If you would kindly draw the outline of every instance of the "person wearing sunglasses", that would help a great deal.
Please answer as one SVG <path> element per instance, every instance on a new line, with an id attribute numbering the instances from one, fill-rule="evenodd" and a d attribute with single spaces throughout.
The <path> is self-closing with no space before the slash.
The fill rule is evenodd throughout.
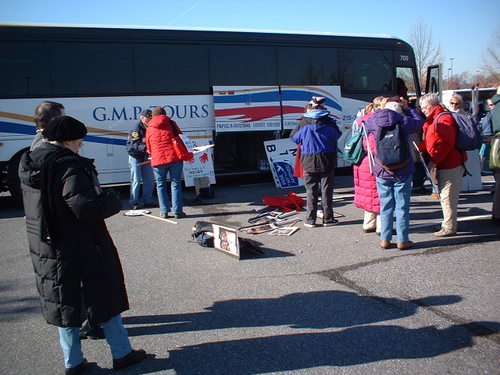
<path id="1" fill-rule="evenodd" d="M 450 111 L 459 113 L 466 114 L 466 113 L 463 108 L 463 99 L 461 95 L 459 94 L 453 94 L 450 99 L 449 103 L 449 107 Z"/>

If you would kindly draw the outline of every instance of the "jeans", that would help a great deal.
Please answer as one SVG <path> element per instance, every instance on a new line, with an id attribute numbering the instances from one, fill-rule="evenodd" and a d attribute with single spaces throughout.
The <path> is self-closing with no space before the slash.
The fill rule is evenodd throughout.
<path id="1" fill-rule="evenodd" d="M 143 203 L 154 203 L 153 195 L 155 180 L 152 167 L 150 163 L 139 165 L 139 161 L 135 158 L 129 156 L 130 180 L 130 195 L 129 202 L 131 205 L 138 204 L 140 195 L 141 183 L 142 180 L 143 186 Z"/>
<path id="2" fill-rule="evenodd" d="M 183 161 L 168 163 L 153 167 L 157 188 L 157 192 L 161 215 L 169 212 L 170 208 L 167 190 L 167 173 L 169 173 L 171 182 L 172 210 L 174 214 L 179 214 L 183 211 L 182 188 L 181 181 L 183 165 Z"/>
<path id="3" fill-rule="evenodd" d="M 306 189 L 307 202 L 306 223 L 315 224 L 317 216 L 317 208 L 319 195 L 321 195 L 321 202 L 323 210 L 323 222 L 329 222 L 333 220 L 333 212 L 332 203 L 334 184 L 334 170 L 329 172 L 319 173 L 313 173 L 305 172 L 304 177 L 304 181 Z"/>
<path id="4" fill-rule="evenodd" d="M 394 212 L 396 216 L 396 225 L 397 239 L 400 243 L 409 241 L 409 216 L 411 192 L 412 176 L 411 175 L 393 179 L 384 179 L 377 177 L 377 188 L 381 205 L 380 215 L 381 221 L 381 229 L 380 240 L 391 242 L 393 229 Z"/>
<path id="5" fill-rule="evenodd" d="M 127 330 L 123 327 L 121 315 L 117 315 L 101 325 L 105 334 L 106 340 L 111 350 L 112 358 L 117 359 L 123 357 L 131 352 L 132 348 L 128 336 Z M 81 348 L 81 343 L 79 335 L 80 327 L 59 327 L 60 344 L 63 351 L 65 366 L 67 368 L 72 368 L 78 366 L 83 360 L 83 354 Z"/>

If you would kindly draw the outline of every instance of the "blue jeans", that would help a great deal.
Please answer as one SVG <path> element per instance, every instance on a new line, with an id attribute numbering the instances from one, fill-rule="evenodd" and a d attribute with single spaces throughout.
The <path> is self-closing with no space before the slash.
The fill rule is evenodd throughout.
<path id="1" fill-rule="evenodd" d="M 152 167 L 150 163 L 142 165 L 138 165 L 139 163 L 137 159 L 129 156 L 130 180 L 130 195 L 129 202 L 131 205 L 138 204 L 140 195 L 141 180 L 143 184 L 143 203 L 154 203 L 153 195 L 155 180 Z"/>
<path id="2" fill-rule="evenodd" d="M 117 359 L 127 355 L 132 349 L 126 329 L 123 327 L 121 315 L 117 315 L 101 325 L 105 334 L 106 340 L 111 350 L 112 358 Z M 63 351 L 65 366 L 67 368 L 72 368 L 78 366 L 83 360 L 83 354 L 81 350 L 81 343 L 79 335 L 80 327 L 59 327 L 60 344 Z"/>
<path id="3" fill-rule="evenodd" d="M 160 209 L 160 214 L 168 213 L 170 210 L 167 188 L 167 173 L 169 173 L 171 182 L 172 210 L 174 214 L 179 214 L 183 211 L 182 188 L 181 181 L 183 165 L 183 161 L 168 163 L 153 167 L 157 188 L 157 192 Z"/>
<path id="4" fill-rule="evenodd" d="M 381 207 L 380 209 L 381 229 L 380 240 L 391 242 L 393 229 L 394 213 L 396 217 L 397 242 L 409 242 L 409 218 L 412 178 L 412 175 L 400 178 L 388 179 L 376 178 Z"/>

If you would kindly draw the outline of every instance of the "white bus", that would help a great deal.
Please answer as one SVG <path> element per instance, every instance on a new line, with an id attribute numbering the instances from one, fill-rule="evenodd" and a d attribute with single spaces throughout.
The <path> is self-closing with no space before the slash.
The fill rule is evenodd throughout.
<path id="1" fill-rule="evenodd" d="M 486 103 L 486 100 L 492 98 L 496 94 L 497 88 L 492 86 L 491 88 L 463 89 L 458 89 L 442 90 L 442 103 L 446 106 L 448 106 L 452 95 L 457 94 L 461 95 L 464 103 L 463 107 L 466 112 L 471 113 L 475 112 L 478 108 L 473 108 L 473 102 L 475 98 L 477 101 L 477 105 L 482 106 L 482 110 L 484 111 L 488 110 Z M 473 96 L 476 95 L 476 98 Z"/>
<path id="2" fill-rule="evenodd" d="M 2 25 L 0 31 L 0 190 L 19 196 L 17 172 L 20 155 L 28 148 L 36 131 L 32 118 L 35 106 L 43 100 L 57 101 L 64 105 L 67 114 L 79 119 L 90 128 L 81 154 L 95 159 L 100 179 L 105 184 L 129 182 L 129 175 L 125 145 L 126 137 L 142 109 L 161 105 L 189 136 L 199 144 L 214 143 L 213 156 L 215 175 L 262 173 L 266 158 L 263 141 L 286 137 L 312 95 L 327 96 L 329 109 L 338 120 L 340 128 L 347 133 L 358 111 L 376 96 L 396 93 L 396 76 L 409 81 L 406 86 L 419 88 L 413 49 L 402 40 L 387 36 L 345 36 L 324 34 L 150 29 Z"/>

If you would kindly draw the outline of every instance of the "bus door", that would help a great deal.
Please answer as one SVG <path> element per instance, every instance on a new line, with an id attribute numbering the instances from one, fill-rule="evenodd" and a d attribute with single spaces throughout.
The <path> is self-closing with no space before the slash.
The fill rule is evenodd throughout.
<path id="1" fill-rule="evenodd" d="M 396 58 L 396 86 L 395 88 L 398 95 L 403 96 L 407 96 L 409 99 L 409 104 L 413 106 L 415 105 L 417 100 L 421 93 L 417 69 L 416 71 L 414 57 L 407 51 L 397 53 Z"/>
<path id="2" fill-rule="evenodd" d="M 441 64 L 438 64 L 427 67 L 427 75 L 425 93 L 438 93 L 440 98 L 442 91 L 442 85 L 443 81 L 442 76 L 442 68 Z"/>

